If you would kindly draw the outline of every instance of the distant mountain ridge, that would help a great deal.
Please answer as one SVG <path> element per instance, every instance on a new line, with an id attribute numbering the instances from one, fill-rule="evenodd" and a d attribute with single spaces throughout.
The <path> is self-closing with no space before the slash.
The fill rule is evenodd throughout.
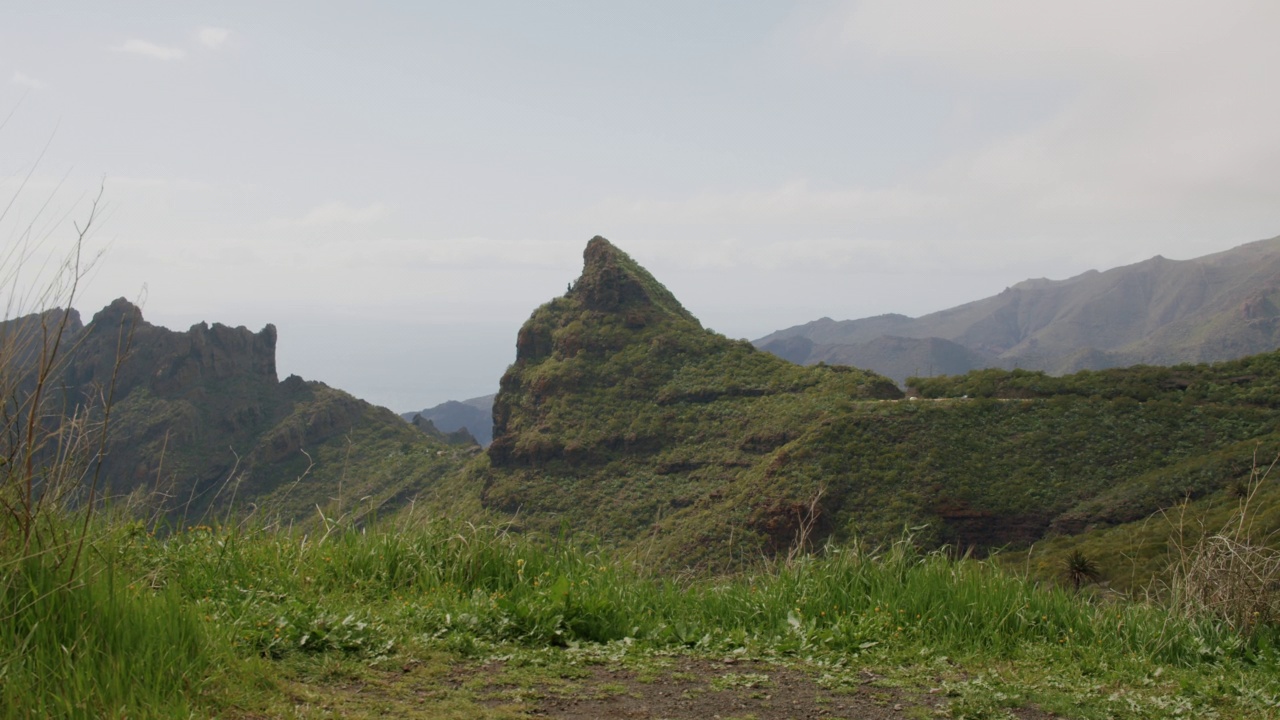
<path id="1" fill-rule="evenodd" d="M 487 447 L 493 438 L 493 420 L 492 409 L 495 395 L 491 394 L 462 401 L 449 400 L 433 407 L 411 412 L 401 413 L 401 417 L 414 424 L 417 417 L 429 422 L 440 431 L 447 434 L 465 430 L 481 445 Z"/>
<path id="2" fill-rule="evenodd" d="M 772 333 L 755 341 L 756 346 L 799 364 L 847 364 L 873 370 L 902 383 L 909 376 L 954 375 L 985 367 L 1035 369 L 1057 374 L 1138 364 L 1166 365 L 1227 360 L 1280 348 L 1280 240 L 1279 236 L 1192 260 L 1176 261 L 1157 256 L 1145 261 L 1101 272 L 1093 270 L 1065 280 L 1032 279 L 1015 284 L 994 296 L 916 318 L 893 314 L 839 322 L 826 318 Z"/>
<path id="3" fill-rule="evenodd" d="M 429 487 L 445 468 L 454 469 L 473 452 L 449 443 L 444 434 L 419 431 L 401 421 L 394 413 L 322 384 L 293 376 L 280 381 L 276 366 L 277 329 L 271 324 L 258 331 L 199 322 L 184 333 L 149 324 L 139 308 L 121 297 L 96 314 L 87 325 L 73 309 L 69 313 L 62 345 L 66 352 L 56 369 L 57 409 L 68 414 L 78 407 L 95 407 L 93 400 L 111 395 L 110 430 L 99 490 L 109 496 L 146 495 L 145 502 L 177 523 L 254 507 L 284 518 L 314 517 L 318 507 L 343 507 L 343 496 L 362 498 L 364 510 L 400 503 Z M 38 337 L 55 327 L 61 309 L 0 322 L 0 339 L 22 348 L 22 337 Z M 34 356 L 17 361 L 31 366 Z"/>

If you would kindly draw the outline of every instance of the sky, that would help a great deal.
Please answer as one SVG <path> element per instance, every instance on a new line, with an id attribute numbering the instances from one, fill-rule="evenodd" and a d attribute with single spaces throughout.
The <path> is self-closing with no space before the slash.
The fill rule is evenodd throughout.
<path id="1" fill-rule="evenodd" d="M 400 412 L 495 392 L 522 321 L 579 275 L 585 242 L 602 234 L 650 270 L 709 328 L 749 340 L 825 316 L 843 320 L 891 312 L 916 316 L 988 296 L 1028 277 L 1063 278 L 1161 256 L 1185 260 L 1280 234 L 1280 2 L 1166 0 L 773 1 L 748 0 L 565 2 L 68 2 L 6 8 L 0 36 L 0 278 L 12 288 L 38 284 L 92 216 L 85 249 L 96 260 L 74 303 L 87 317 L 118 296 L 139 302 L 148 321 L 181 331 L 200 321 L 278 329 L 278 370 L 324 382 Z M 15 257 L 28 258 L 19 278 L 6 273 Z"/>

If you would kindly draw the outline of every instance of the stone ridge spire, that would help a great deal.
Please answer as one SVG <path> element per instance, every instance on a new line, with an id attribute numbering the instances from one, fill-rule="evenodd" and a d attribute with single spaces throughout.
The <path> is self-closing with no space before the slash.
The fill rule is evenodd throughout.
<path id="1" fill-rule="evenodd" d="M 652 308 L 695 322 L 696 320 L 663 285 L 625 253 L 601 236 L 595 236 L 588 243 L 584 252 L 584 268 L 582 274 L 567 296 L 579 300 L 586 309 L 609 313 Z"/>
<path id="2" fill-rule="evenodd" d="M 147 323 L 140 308 L 125 298 L 118 298 L 94 315 L 69 367 L 77 383 L 108 382 L 113 376 L 121 395 L 137 386 L 143 386 L 159 397 L 175 397 L 207 391 L 204 384 L 229 379 L 272 387 L 278 382 L 276 363 L 277 329 L 270 323 L 257 333 L 242 327 L 231 327 L 218 323 L 197 323 L 183 333 Z M 126 347 L 127 351 L 119 368 L 115 368 L 117 356 Z"/>

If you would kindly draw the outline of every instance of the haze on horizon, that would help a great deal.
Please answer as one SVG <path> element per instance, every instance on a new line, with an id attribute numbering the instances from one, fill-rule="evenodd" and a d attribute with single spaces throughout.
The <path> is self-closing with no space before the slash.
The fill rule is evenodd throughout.
<path id="1" fill-rule="evenodd" d="M 1280 64 L 1280 5 L 1262 0 L 1077 2 L 991 0 L 931 5 L 875 0 L 842 2 L 396 3 L 97 3 L 75 0 L 10 9 L 0 34 L 0 128 L 0 200 L 19 199 L 0 222 L 0 238 L 11 245 L 33 219 L 52 245 L 68 241 L 101 183 L 108 210 L 92 245 L 107 252 L 77 305 L 87 317 L 115 297 L 140 298 L 149 321 L 181 330 L 198 321 L 279 328 L 279 371 L 320 380 L 399 411 L 494 392 L 524 318 L 578 275 L 585 241 L 603 234 L 649 269 L 706 325 L 733 337 L 753 338 L 825 315 L 842 320 L 889 312 L 917 315 L 987 296 L 1027 277 L 1063 278 L 1161 255 L 1186 259 L 1280 234 L 1280 90 L 1271 76 Z"/>

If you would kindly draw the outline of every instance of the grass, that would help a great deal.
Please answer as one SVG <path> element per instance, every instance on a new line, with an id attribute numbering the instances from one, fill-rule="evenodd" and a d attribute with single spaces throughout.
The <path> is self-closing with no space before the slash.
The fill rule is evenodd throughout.
<path id="1" fill-rule="evenodd" d="M 624 658 L 640 673 L 652 659 L 684 653 L 765 658 L 778 663 L 804 663 L 833 688 L 856 685 L 855 669 L 873 668 L 911 687 L 937 686 L 952 717 L 979 716 L 1022 703 L 1065 708 L 1082 717 L 1166 717 L 1170 693 L 1192 711 L 1253 718 L 1275 713 L 1280 687 L 1273 631 L 1241 636 L 1214 619 L 1178 617 L 1156 606 L 1131 602 L 1093 603 L 1071 592 L 1035 585 L 984 562 L 920 553 L 905 541 L 876 553 L 852 546 L 726 578 L 662 578 L 603 550 L 438 521 L 337 530 L 318 537 L 297 531 L 200 527 L 157 538 L 134 524 L 99 520 L 81 579 L 69 583 L 35 558 L 4 568 L 0 699 L 4 717 L 185 717 L 195 715 L 288 715 L 345 683 L 377 688 L 389 698 L 406 678 L 435 689 L 457 667 L 502 658 L 508 666 L 525 666 L 526 695 L 574 675 L 569 669 L 584 658 Z M 455 717 L 488 717 L 478 696 L 439 694 Z M 728 687 L 751 677 L 741 673 L 714 681 Z M 414 673 L 383 673 L 403 666 Z"/>
<path id="2" fill-rule="evenodd" d="M 152 708 L 167 708 L 166 714 L 187 714 L 193 699 L 200 698 L 225 664 L 193 607 L 174 591 L 144 592 L 121 586 L 123 580 L 107 567 L 96 568 L 97 573 L 69 579 L 39 558 L 26 558 L 0 575 L 0 669 L 0 717 L 148 717 Z"/>

